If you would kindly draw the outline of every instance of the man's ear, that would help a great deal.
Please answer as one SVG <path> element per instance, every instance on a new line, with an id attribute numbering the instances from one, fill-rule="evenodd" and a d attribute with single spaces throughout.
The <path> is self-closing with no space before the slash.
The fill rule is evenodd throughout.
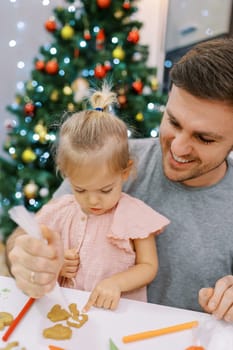
<path id="1" fill-rule="evenodd" d="M 122 173 L 123 180 L 126 181 L 128 178 L 133 167 L 134 163 L 132 159 L 131 158 L 128 162 L 127 168 L 124 169 Z"/>

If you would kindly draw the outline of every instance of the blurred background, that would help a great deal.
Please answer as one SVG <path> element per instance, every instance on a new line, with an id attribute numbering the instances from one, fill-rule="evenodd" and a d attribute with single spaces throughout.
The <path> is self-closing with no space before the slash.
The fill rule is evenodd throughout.
<path id="1" fill-rule="evenodd" d="M 23 204 L 31 211 L 36 211 L 49 200 L 61 181 L 55 174 L 51 152 L 51 145 L 56 139 L 56 131 L 52 126 L 65 111 L 72 112 L 82 109 L 87 89 L 93 84 L 100 84 L 106 78 L 110 78 L 117 93 L 119 102 L 115 112 L 133 128 L 129 130 L 129 137 L 158 137 L 159 125 L 166 103 L 169 86 L 169 71 L 176 60 L 195 44 L 202 41 L 223 36 L 233 36 L 233 0 L 99 0 L 1 0 L 0 28 L 2 33 L 0 43 L 1 52 L 0 119 L 0 225 L 1 238 L 4 242 L 14 226 L 7 213 L 12 205 Z"/>

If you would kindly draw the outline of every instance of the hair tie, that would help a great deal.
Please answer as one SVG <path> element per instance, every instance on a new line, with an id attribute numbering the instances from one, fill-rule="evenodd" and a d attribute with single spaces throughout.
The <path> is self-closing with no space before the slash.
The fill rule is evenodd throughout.
<path id="1" fill-rule="evenodd" d="M 103 108 L 99 107 L 96 107 L 95 110 L 100 111 L 104 112 L 103 111 Z"/>

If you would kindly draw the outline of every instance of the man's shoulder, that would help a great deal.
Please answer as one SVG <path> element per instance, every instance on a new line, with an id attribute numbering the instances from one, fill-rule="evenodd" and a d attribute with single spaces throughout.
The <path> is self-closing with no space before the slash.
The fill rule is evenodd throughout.
<path id="1" fill-rule="evenodd" d="M 129 143 L 130 151 L 132 154 L 136 154 L 138 156 L 144 156 L 148 154 L 148 153 L 155 152 L 156 149 L 159 149 L 159 139 L 157 138 L 143 138 L 141 139 L 129 139 Z"/>
<path id="2" fill-rule="evenodd" d="M 233 167 L 233 153 L 232 151 L 229 155 L 227 161 L 228 159 L 228 165 L 232 167 Z"/>
<path id="3" fill-rule="evenodd" d="M 136 147 L 139 146 L 143 145 L 148 146 L 154 145 L 155 144 L 159 144 L 159 137 L 155 138 L 149 137 L 151 138 L 130 138 L 129 141 L 130 146 Z"/>

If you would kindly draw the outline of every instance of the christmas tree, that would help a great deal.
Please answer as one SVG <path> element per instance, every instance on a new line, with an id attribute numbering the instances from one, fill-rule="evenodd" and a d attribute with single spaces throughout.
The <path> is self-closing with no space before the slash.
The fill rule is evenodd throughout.
<path id="1" fill-rule="evenodd" d="M 104 80 L 111 82 L 113 89 L 117 94 L 119 103 L 113 112 L 127 122 L 131 131 L 130 137 L 145 137 L 152 136 L 157 134 L 166 98 L 159 90 L 156 75 L 156 68 L 150 68 L 146 66 L 148 55 L 148 46 L 140 44 L 140 29 L 143 24 L 133 18 L 137 8 L 134 0 L 99 0 L 87 1 L 64 0 L 66 6 L 55 8 L 53 13 L 43 25 L 51 35 L 51 42 L 40 47 L 37 55 L 34 59 L 34 66 L 30 78 L 25 84 L 23 94 L 16 96 L 14 103 L 6 108 L 13 114 L 14 118 L 6 123 L 7 135 L 3 147 L 8 156 L 0 159 L 0 200 L 1 224 L 4 241 L 16 225 L 9 219 L 8 210 L 13 206 L 22 204 L 31 211 L 36 211 L 51 198 L 54 191 L 58 187 L 62 180 L 55 171 L 51 146 L 56 142 L 56 130 L 63 113 L 72 113 L 87 107 L 86 102 L 87 94 L 90 88 L 98 88 Z"/>

